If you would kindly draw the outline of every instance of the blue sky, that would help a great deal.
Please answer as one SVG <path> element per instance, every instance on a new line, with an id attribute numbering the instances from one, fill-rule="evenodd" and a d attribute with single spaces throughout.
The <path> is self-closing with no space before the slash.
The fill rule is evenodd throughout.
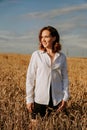
<path id="1" fill-rule="evenodd" d="M 45 1 L 39 0 L 0 0 L 0 53 L 31 53 L 35 50 L 38 49 L 38 35 L 39 31 L 42 27 L 50 25 L 56 27 L 59 32 L 61 40 L 62 47 L 62 51 L 68 56 L 83 56 L 87 57 L 87 0 L 52 0 L 54 1 L 48 0 L 43 0 Z"/>

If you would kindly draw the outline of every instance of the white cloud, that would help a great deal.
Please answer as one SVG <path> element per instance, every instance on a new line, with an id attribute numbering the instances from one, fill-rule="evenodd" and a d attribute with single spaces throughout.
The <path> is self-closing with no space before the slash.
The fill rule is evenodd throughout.
<path id="1" fill-rule="evenodd" d="M 83 4 L 76 6 L 72 6 L 65 8 L 60 9 L 56 9 L 46 12 L 33 12 L 26 14 L 22 15 L 21 17 L 25 19 L 30 19 L 35 18 L 39 19 L 38 18 L 42 19 L 41 18 L 45 19 L 43 18 L 51 18 L 61 15 L 69 13 L 74 11 L 87 10 L 87 4 Z"/>
<path id="2" fill-rule="evenodd" d="M 67 34 L 69 35 L 63 35 L 62 39 L 64 47 L 65 45 L 66 47 L 66 45 L 70 47 L 78 48 L 82 48 L 87 49 L 87 39 L 83 39 L 85 38 L 82 36 L 80 38 L 79 34 L 77 35 L 71 34 Z"/>
<path id="3" fill-rule="evenodd" d="M 13 32 L 5 31 L 0 31 L 0 43 L 1 41 L 1 40 L 6 41 L 6 40 L 9 41 L 14 41 L 23 42 L 25 39 L 27 41 L 34 38 L 35 36 L 35 32 L 28 32 L 20 35 Z"/>
<path id="4" fill-rule="evenodd" d="M 37 44 L 36 40 L 37 40 L 35 37 L 35 35 L 36 37 L 35 32 L 29 32 L 19 35 L 18 35 L 15 33 L 7 31 L 0 31 L 0 52 L 13 52 L 24 53 L 28 53 L 29 50 L 29 54 L 30 53 L 35 50 L 36 47 L 37 49 Z"/>

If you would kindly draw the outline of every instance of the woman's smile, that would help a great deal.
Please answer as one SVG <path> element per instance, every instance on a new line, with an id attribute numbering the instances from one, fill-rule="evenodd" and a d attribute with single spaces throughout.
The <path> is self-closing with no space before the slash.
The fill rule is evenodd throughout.
<path id="1" fill-rule="evenodd" d="M 54 40 L 55 39 L 51 36 L 49 31 L 48 30 L 44 30 L 42 33 L 41 40 L 42 45 L 46 48 L 52 48 L 52 44 Z"/>

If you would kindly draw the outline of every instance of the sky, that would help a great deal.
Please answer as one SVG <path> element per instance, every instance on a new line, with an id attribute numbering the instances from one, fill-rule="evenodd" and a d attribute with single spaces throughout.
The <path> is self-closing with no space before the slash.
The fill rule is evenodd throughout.
<path id="1" fill-rule="evenodd" d="M 62 46 L 62 50 L 67 56 L 74 57 L 87 57 L 87 0 L 42 0 L 0 0 L 0 53 L 14 53 L 31 54 L 36 50 L 38 49 L 39 39 L 38 41 L 38 36 L 40 29 L 44 27 L 49 25 L 55 27 L 58 31 L 60 35 L 60 42 Z"/>

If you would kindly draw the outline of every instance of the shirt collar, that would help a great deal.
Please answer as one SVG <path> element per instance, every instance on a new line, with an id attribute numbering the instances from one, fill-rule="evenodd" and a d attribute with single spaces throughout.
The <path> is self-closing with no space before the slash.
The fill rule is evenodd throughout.
<path id="1" fill-rule="evenodd" d="M 39 50 L 41 54 L 44 54 L 45 52 L 43 50 Z"/>
<path id="2" fill-rule="evenodd" d="M 55 57 L 59 57 L 60 56 L 60 52 L 56 52 L 55 55 Z M 48 53 L 42 50 L 40 50 L 40 53 L 43 54 Z"/>
<path id="3" fill-rule="evenodd" d="M 55 53 L 54 62 L 59 56 L 60 58 L 61 53 L 62 52 L 57 52 Z M 42 50 L 40 50 L 40 53 L 42 54 L 46 54 L 48 53 Z"/>

